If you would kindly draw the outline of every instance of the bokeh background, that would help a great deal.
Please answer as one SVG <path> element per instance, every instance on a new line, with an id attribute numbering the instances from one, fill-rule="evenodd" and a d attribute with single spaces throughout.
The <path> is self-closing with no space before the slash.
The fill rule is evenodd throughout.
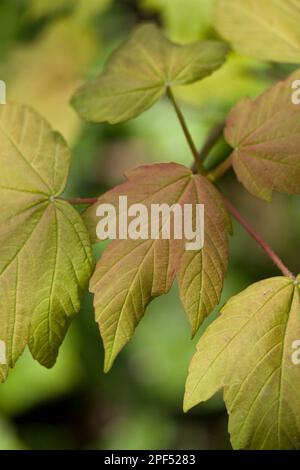
<path id="1" fill-rule="evenodd" d="M 93 317 L 92 298 L 88 293 L 84 300 L 82 310 L 73 324 L 61 349 L 56 366 L 51 371 L 41 368 L 26 351 L 5 384 L 0 385 L 0 449 L 230 449 L 226 414 L 221 393 L 186 415 L 182 411 L 182 401 L 187 370 L 197 342 L 207 324 L 216 317 L 217 311 L 208 319 L 196 338 L 191 341 L 189 326 L 179 301 L 176 284 L 169 294 L 156 300 L 151 304 L 132 341 L 121 354 L 111 372 L 105 376 L 102 371 L 103 353 L 101 340 Z M 175 116 L 168 102 L 163 100 L 148 112 L 131 122 L 115 126 L 85 124 L 81 122 L 69 105 L 70 96 L 84 80 L 97 76 L 110 53 L 137 23 L 148 20 L 159 23 L 170 38 L 181 43 L 217 37 L 212 20 L 212 0 L 0 0 L 0 78 L 7 82 L 7 99 L 34 106 L 68 141 L 74 153 L 67 196 L 96 196 L 121 181 L 124 170 L 143 163 L 171 161 L 191 165 L 191 157 Z M 291 67 L 260 62 L 230 53 L 227 64 L 212 76 L 195 85 L 175 90 L 199 149 L 211 128 L 222 122 L 231 106 L 244 95 L 256 96 L 270 84 L 290 73 Z M 245 192 L 231 173 L 221 183 L 223 190 L 278 252 L 292 270 L 299 272 L 297 253 L 300 230 L 300 212 L 298 198 L 275 195 L 272 205 L 260 202 Z M 230 266 L 221 303 L 254 281 L 279 274 L 277 270 L 243 230 L 234 223 L 234 234 L 231 240 Z M 230 150 L 221 139 L 211 153 L 207 165 L 213 166 L 227 155 Z M 99 257 L 104 247 L 100 244 L 95 249 L 95 258 Z"/>

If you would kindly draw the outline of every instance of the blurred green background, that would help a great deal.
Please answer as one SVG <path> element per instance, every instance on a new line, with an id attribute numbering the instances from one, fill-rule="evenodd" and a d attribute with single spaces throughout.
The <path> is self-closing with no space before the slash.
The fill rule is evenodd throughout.
<path id="1" fill-rule="evenodd" d="M 0 385 L 0 449 L 230 449 L 226 414 L 221 393 L 185 416 L 182 411 L 182 401 L 188 365 L 201 333 L 217 314 L 211 316 L 194 340 L 190 341 L 190 331 L 174 285 L 170 293 L 156 300 L 151 304 L 132 341 L 121 354 L 109 375 L 102 373 L 103 351 L 98 330 L 93 318 L 92 297 L 87 293 L 81 312 L 71 327 L 54 368 L 48 371 L 33 361 L 28 351 L 21 358 L 5 384 Z M 71 95 L 82 81 L 97 75 L 111 51 L 123 40 L 134 25 L 142 21 L 151 20 L 160 24 L 171 39 L 183 43 L 200 39 L 217 37 L 212 25 L 212 0 L 0 0 L 0 78 L 7 82 L 7 98 L 33 107 L 42 113 L 54 127 L 65 136 L 73 150 L 73 162 L 67 196 L 96 196 L 120 181 L 125 170 L 145 162 L 173 161 L 190 165 L 191 157 L 175 116 L 167 101 L 161 101 L 151 110 L 131 122 L 115 126 L 83 124 L 68 104 Z M 197 145 L 202 145 L 210 129 L 224 120 L 229 109 L 242 95 L 256 96 L 270 84 L 289 73 L 290 67 L 259 62 L 230 53 L 227 64 L 212 76 L 195 85 L 175 90 Z M 300 232 L 300 214 L 298 198 L 276 195 L 271 206 L 259 201 L 245 192 L 229 173 L 221 183 L 223 190 L 288 264 L 291 270 L 298 271 L 296 253 Z M 274 266 L 241 228 L 234 225 L 229 269 L 221 303 L 254 281 L 279 274 Z M 207 164 L 211 166 L 226 156 L 229 150 L 222 139 L 212 152 Z M 96 259 L 104 248 L 101 244 L 94 249 Z"/>

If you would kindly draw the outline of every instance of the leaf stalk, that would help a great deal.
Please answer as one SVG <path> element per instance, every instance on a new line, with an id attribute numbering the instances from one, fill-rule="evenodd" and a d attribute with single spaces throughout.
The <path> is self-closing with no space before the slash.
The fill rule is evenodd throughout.
<path id="1" fill-rule="evenodd" d="M 216 168 L 209 172 L 209 174 L 207 176 L 210 181 L 215 182 L 219 180 L 225 173 L 231 169 L 232 165 L 232 157 L 231 155 L 228 157 L 216 167 Z"/>
<path id="2" fill-rule="evenodd" d="M 74 198 L 57 198 L 68 202 L 73 205 L 83 205 L 83 204 L 87 205 L 91 205 L 97 202 L 98 200 L 98 198 L 81 198 L 78 197 Z"/>
<path id="3" fill-rule="evenodd" d="M 228 210 L 233 216 L 248 233 L 261 247 L 279 269 L 283 275 L 292 279 L 293 279 L 295 282 L 296 278 L 285 265 L 278 255 L 274 251 L 268 244 L 255 230 L 243 217 L 231 202 L 223 195 L 222 195 L 224 203 Z"/>
<path id="4" fill-rule="evenodd" d="M 204 168 L 199 154 L 191 135 L 182 112 L 178 106 L 172 91 L 170 87 L 168 87 L 167 90 L 167 94 L 173 106 L 185 136 L 194 158 L 196 167 L 199 174 L 206 175 L 206 172 Z"/>

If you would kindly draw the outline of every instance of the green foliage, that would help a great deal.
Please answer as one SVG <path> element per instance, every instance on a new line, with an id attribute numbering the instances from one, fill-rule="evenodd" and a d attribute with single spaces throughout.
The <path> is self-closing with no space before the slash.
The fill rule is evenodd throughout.
<path id="1" fill-rule="evenodd" d="M 6 377 L 9 367 L 13 367 L 28 342 L 33 358 L 50 368 L 55 362 L 58 349 L 65 335 L 70 322 L 80 307 L 80 294 L 84 289 L 90 276 L 92 267 L 90 243 L 87 232 L 78 213 L 67 203 L 59 198 L 65 187 L 70 163 L 70 152 L 62 137 L 53 131 L 41 117 L 29 108 L 20 106 L 7 104 L 0 108 L 0 142 L 1 164 L 0 189 L 2 204 L 1 214 L 0 281 L 1 302 L 0 315 L 1 330 L 0 339 L 5 342 L 7 365 L 0 366 L 1 380 Z"/>
<path id="2" fill-rule="evenodd" d="M 75 11 L 75 14 L 80 18 L 85 18 L 102 10 L 106 8 L 109 4 L 111 0 L 28 0 L 29 4 L 28 8 L 27 13 L 29 17 L 37 18 L 41 18 L 45 17 L 66 11 Z"/>
<path id="3" fill-rule="evenodd" d="M 300 107 L 294 104 L 291 98 L 293 81 L 300 79 L 300 71 L 298 70 L 282 82 L 278 83 L 269 89 L 254 101 L 247 98 L 241 100 L 228 115 L 225 136 L 229 144 L 235 149 L 231 156 L 233 166 L 238 178 L 249 192 L 267 201 L 271 200 L 273 190 L 293 194 L 300 194 Z"/>
<path id="4" fill-rule="evenodd" d="M 211 23 L 213 4 L 212 0 L 185 0 L 184 2 L 181 0 L 140 0 L 141 5 L 148 11 L 160 12 L 163 20 L 164 28 L 169 36 L 172 40 L 181 42 L 193 41 L 205 38 L 206 37 L 206 33 L 211 27 Z"/>
<path id="5" fill-rule="evenodd" d="M 42 18 L 42 17 L 73 8 L 75 4 L 75 0 L 29 0 L 28 15 L 34 18 Z"/>
<path id="6" fill-rule="evenodd" d="M 230 417 L 229 427 L 233 446 L 239 448 L 283 449 L 300 447 L 299 402 L 294 388 L 299 378 L 298 370 L 291 358 L 292 343 L 300 336 L 298 283 L 277 258 L 277 263 L 287 277 L 268 280 L 253 286 L 230 300 L 223 309 L 221 317 L 211 325 L 199 343 L 197 352 L 191 364 L 184 405 L 186 410 L 210 397 L 222 387 L 225 391 L 225 401 Z M 205 176 L 192 177 L 184 168 L 173 164 L 141 167 L 127 174 L 127 181 L 99 198 L 97 203 L 113 202 L 117 206 L 117 198 L 123 194 L 129 195 L 129 203 L 164 203 L 204 202 L 206 210 L 205 234 L 206 238 L 204 248 L 196 253 L 182 250 L 182 245 L 174 241 L 114 241 L 99 260 L 91 283 L 97 319 L 106 350 L 105 370 L 109 369 L 121 348 L 129 341 L 149 302 L 155 297 L 168 291 L 177 272 L 181 300 L 195 333 L 205 318 L 219 302 L 228 256 L 227 235 L 230 230 L 230 224 L 220 196 Z M 225 131 L 225 137 L 234 150 L 229 158 L 239 179 L 250 192 L 269 201 L 274 190 L 290 193 L 299 193 L 300 180 L 299 167 L 299 110 L 291 101 L 292 82 L 299 76 L 297 71 L 285 81 L 278 83 L 253 102 L 248 99 L 242 100 L 229 114 Z M 117 101 L 101 102 L 98 95 L 107 97 L 106 81 L 121 80 L 127 88 L 129 74 L 123 75 L 124 66 L 139 58 L 140 73 L 147 78 L 155 76 L 158 58 L 164 54 L 164 40 L 149 41 L 154 31 L 150 26 L 144 26 L 134 33 L 128 43 L 117 52 L 99 81 L 85 87 L 74 96 L 73 103 L 85 118 L 100 121 L 118 122 L 136 116 L 149 107 L 164 93 L 164 87 L 180 84 L 168 72 L 162 77 L 163 87 L 159 92 L 156 84 L 153 90 L 142 83 L 131 88 L 136 93 L 123 101 L 120 110 Z M 135 38 L 143 31 L 152 32 L 141 36 L 144 42 L 157 50 L 145 67 L 142 57 L 134 53 Z M 83 217 L 91 234 L 95 234 L 96 223 L 95 208 L 89 208 Z M 189 143 L 190 139 L 175 102 L 171 97 Z M 119 86 L 113 91 L 115 100 L 126 91 Z M 190 79 L 184 79 L 182 83 L 191 83 L 196 80 L 193 74 Z M 160 78 L 163 66 L 165 59 L 159 62 Z M 112 87 L 108 93 L 111 101 Z"/>
<path id="7" fill-rule="evenodd" d="M 300 63 L 300 32 L 299 28 L 300 16 L 300 4 L 298 0 L 245 0 L 241 1 L 231 0 L 216 0 L 215 24 L 217 29 L 224 38 L 233 44 L 234 49 L 242 54 L 248 55 L 259 59 L 279 62 L 296 63 Z"/>
<path id="8" fill-rule="evenodd" d="M 94 29 L 87 30 L 88 18 L 84 21 L 82 17 L 86 13 L 79 11 L 80 1 L 76 10 L 66 17 L 60 18 L 56 21 L 49 22 L 40 35 L 38 41 L 18 44 L 8 56 L 0 64 L 0 77 L 6 81 L 10 100 L 19 103 L 32 107 L 48 120 L 68 141 L 71 145 L 82 127 L 82 123 L 69 104 L 69 99 L 73 92 L 80 84 L 80 77 L 85 71 L 95 54 L 95 44 L 97 40 Z M 88 2 L 83 2 L 85 6 Z"/>
<path id="9" fill-rule="evenodd" d="M 299 368 L 292 362 L 293 342 L 300 338 L 300 311 L 299 284 L 282 277 L 266 280 L 256 283 L 238 295 L 230 299 L 221 311 L 221 315 L 207 330 L 199 342 L 196 353 L 191 363 L 186 386 L 185 402 L 184 406 L 186 410 L 209 398 L 220 388 L 224 388 L 224 398 L 230 418 L 229 429 L 233 446 L 238 449 L 300 449 L 300 404 L 298 391 L 300 384 Z"/>
<path id="10" fill-rule="evenodd" d="M 218 194 L 212 184 L 200 175 L 193 176 L 190 170 L 180 165 L 170 163 L 142 166 L 127 173 L 127 181 L 101 196 L 95 205 L 90 207 L 83 216 L 91 236 L 95 241 L 97 224 L 96 207 L 100 204 L 111 203 L 118 210 L 119 196 L 126 194 L 128 198 L 128 205 L 142 203 L 150 210 L 151 205 L 164 203 L 170 206 L 174 204 L 205 204 L 209 209 L 210 217 L 206 217 L 205 232 L 208 241 L 203 250 L 187 252 L 184 248 L 184 240 L 149 239 L 141 240 L 117 240 L 110 244 L 98 263 L 91 281 L 91 290 L 95 295 L 94 306 L 106 352 L 105 371 L 109 370 L 117 354 L 130 339 L 148 304 L 155 297 L 168 292 L 177 273 L 182 301 L 195 334 L 204 319 L 219 302 L 228 257 L 227 234 L 230 225 L 226 211 Z M 159 234 L 163 228 L 163 220 L 159 221 Z M 117 220 L 123 215 L 117 213 Z M 111 282 L 112 277 L 116 282 Z"/>
<path id="11" fill-rule="evenodd" d="M 7 415 L 14 416 L 23 413 L 29 412 L 34 406 L 38 406 L 51 399 L 58 399 L 66 394 L 84 380 L 84 376 L 83 372 L 84 368 L 80 360 L 80 354 L 78 340 L 72 325 L 62 345 L 54 368 L 48 369 L 40 366 L 38 362 L 32 360 L 30 352 L 27 348 L 18 361 L 14 369 L 5 382 L 1 384 L 0 403 L 1 410 Z"/>
<path id="12" fill-rule="evenodd" d="M 184 404 L 186 410 L 208 399 L 222 388 L 229 417 L 229 427 L 233 448 L 278 449 L 300 448 L 299 368 L 292 361 L 292 344 L 300 338 L 299 277 L 295 279 L 279 258 L 241 217 L 213 183 L 216 172 L 208 172 L 193 142 L 181 111 L 172 93 L 173 87 L 192 84 L 206 78 L 224 63 L 228 46 L 215 40 L 181 45 L 170 42 L 154 24 L 144 24 L 133 31 L 128 40 L 113 53 L 99 78 L 79 89 L 72 98 L 73 106 L 81 117 L 92 122 L 120 123 L 139 116 L 165 95 L 170 97 L 194 157 L 198 173 L 176 163 L 144 165 L 127 172 L 125 181 L 102 195 L 80 215 L 62 195 L 66 186 L 70 162 L 70 152 L 64 140 L 32 108 L 10 104 L 0 107 L 0 154 L 1 158 L 0 191 L 2 202 L 0 217 L 0 340 L 5 342 L 7 365 L 0 365 L 0 379 L 4 381 L 27 344 L 34 358 L 46 367 L 52 367 L 71 321 L 80 308 L 80 298 L 90 279 L 90 289 L 94 296 L 94 307 L 105 349 L 105 372 L 110 369 L 117 355 L 132 337 L 150 302 L 156 297 L 168 293 L 177 277 L 180 298 L 194 335 L 219 303 L 228 262 L 228 236 L 231 232 L 231 222 L 227 209 L 233 214 L 266 251 L 285 276 L 261 281 L 229 300 L 201 338 L 190 367 Z M 300 194 L 300 141 L 299 108 L 291 102 L 292 82 L 300 77 L 297 70 L 285 80 L 274 85 L 253 101 L 245 97 L 231 110 L 226 121 L 225 136 L 233 151 L 218 173 L 232 165 L 238 178 L 250 193 L 267 201 L 271 200 L 273 191 Z M 237 50 L 258 59 L 298 63 L 300 58 L 299 15 L 299 0 L 273 2 L 250 0 L 239 2 L 219 0 L 216 7 L 216 28 Z M 202 250 L 186 251 L 184 239 L 115 239 L 101 254 L 93 274 L 91 242 L 97 244 L 96 227 L 99 220 L 95 209 L 101 204 L 110 203 L 116 207 L 118 222 L 124 215 L 118 212 L 119 196 L 127 195 L 129 205 L 143 203 L 149 212 L 153 204 L 205 205 L 205 241 Z M 51 44 L 61 44 L 71 31 L 82 32 L 87 21 L 110 2 L 94 0 L 88 4 L 80 1 L 76 8 L 72 1 L 62 4 L 74 10 L 74 15 L 61 25 L 60 43 L 56 43 L 57 34 L 50 34 Z M 37 0 L 37 16 L 47 16 L 61 10 L 57 3 L 42 5 Z M 75 86 L 79 69 L 72 66 L 69 81 Z M 162 8 L 160 0 L 142 2 L 150 7 Z M 47 34 L 45 42 L 37 54 L 44 56 L 48 43 Z M 159 222 L 159 235 L 165 227 L 163 218 Z M 163 11 L 171 11 L 169 1 Z"/>
<path id="13" fill-rule="evenodd" d="M 71 102 L 82 118 L 95 122 L 108 122 L 113 124 L 133 118 L 145 111 L 164 95 L 168 87 L 193 83 L 209 75 L 215 70 L 222 65 L 225 59 L 227 48 L 223 42 L 200 42 L 182 46 L 174 44 L 165 38 L 157 27 L 151 24 L 145 24 L 137 28 L 131 35 L 128 41 L 123 45 L 112 55 L 100 77 L 96 81 L 86 84 L 74 96 Z"/>

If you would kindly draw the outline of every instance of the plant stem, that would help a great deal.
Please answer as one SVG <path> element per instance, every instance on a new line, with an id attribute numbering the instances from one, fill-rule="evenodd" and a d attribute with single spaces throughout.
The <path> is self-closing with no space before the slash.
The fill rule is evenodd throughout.
<path id="1" fill-rule="evenodd" d="M 173 105 L 188 143 L 194 157 L 196 166 L 198 173 L 205 175 L 213 182 L 215 182 L 227 171 L 231 168 L 231 155 L 207 175 L 202 163 L 201 158 L 205 158 L 222 133 L 224 128 L 224 124 L 218 126 L 210 135 L 199 153 L 198 152 L 189 131 L 182 113 L 176 102 L 170 87 L 166 90 Z M 296 281 L 296 278 L 284 264 L 280 258 L 267 243 L 243 217 L 231 202 L 223 195 L 222 196 L 224 203 L 228 210 L 265 252 L 279 269 L 283 275 Z M 68 202 L 73 205 L 91 205 L 97 202 L 99 198 L 58 198 Z"/>
<path id="2" fill-rule="evenodd" d="M 73 205 L 79 205 L 83 204 L 87 205 L 91 205 L 97 202 L 98 200 L 98 198 L 58 198 L 68 202 Z"/>
<path id="3" fill-rule="evenodd" d="M 188 144 L 191 150 L 194 157 L 196 166 L 199 173 L 205 176 L 206 172 L 201 162 L 199 154 L 191 136 L 184 117 L 180 109 L 177 104 L 173 94 L 170 88 L 168 86 L 167 90 L 167 94 L 174 108 L 180 123 Z"/>
<path id="4" fill-rule="evenodd" d="M 232 164 L 232 159 L 231 155 L 228 157 L 207 175 L 208 179 L 213 182 L 215 182 L 218 180 L 231 168 Z"/>
<path id="5" fill-rule="evenodd" d="M 294 280 L 296 280 L 295 276 L 292 274 L 279 257 L 267 243 L 243 217 L 239 212 L 226 197 L 222 195 L 223 199 L 225 205 L 229 211 L 234 217 L 244 228 L 249 234 L 261 247 L 271 259 L 274 263 L 277 266 L 284 276 L 291 278 Z"/>

